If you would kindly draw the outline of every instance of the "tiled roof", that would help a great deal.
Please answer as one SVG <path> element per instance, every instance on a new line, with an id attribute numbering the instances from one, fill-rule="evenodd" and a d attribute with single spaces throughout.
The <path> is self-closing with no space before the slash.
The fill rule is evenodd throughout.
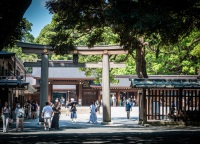
<path id="1" fill-rule="evenodd" d="M 49 78 L 84 78 L 86 77 L 84 72 L 79 70 L 77 69 L 79 68 L 49 68 Z M 41 68 L 37 67 L 33 68 L 32 76 L 35 77 L 40 77 L 41 73 Z"/>

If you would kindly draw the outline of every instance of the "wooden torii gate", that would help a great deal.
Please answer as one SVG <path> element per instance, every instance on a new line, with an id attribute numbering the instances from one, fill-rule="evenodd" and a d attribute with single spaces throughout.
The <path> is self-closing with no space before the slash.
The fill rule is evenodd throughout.
<path id="1" fill-rule="evenodd" d="M 118 46 L 97 46 L 92 48 L 84 47 L 76 47 L 74 51 L 71 52 L 72 54 L 77 55 L 102 55 L 103 59 L 102 63 L 96 64 L 78 63 L 77 61 L 76 63 L 60 64 L 55 65 L 53 62 L 49 62 L 48 59 L 48 53 L 52 53 L 52 49 L 51 46 L 46 45 L 34 44 L 19 42 L 17 44 L 18 47 L 22 47 L 22 52 L 25 53 L 30 53 L 41 54 L 42 56 L 42 62 L 26 63 L 25 64 L 26 67 L 33 67 L 37 66 L 37 67 L 41 66 L 41 81 L 40 85 L 41 89 L 40 94 L 40 115 L 41 115 L 42 108 L 45 107 L 44 102 L 48 101 L 48 67 L 91 67 L 96 68 L 94 67 L 102 68 L 102 88 L 103 94 L 102 92 L 103 108 L 103 120 L 102 124 L 112 124 L 111 120 L 111 116 L 110 95 L 110 82 L 109 71 L 110 67 L 116 67 L 114 68 L 121 67 L 125 67 L 125 65 L 123 64 L 117 64 L 111 63 L 110 65 L 109 59 L 109 55 L 118 54 L 127 54 L 127 51 L 124 51 L 124 49 Z M 39 121 L 43 121 L 40 116 L 40 117 Z"/>

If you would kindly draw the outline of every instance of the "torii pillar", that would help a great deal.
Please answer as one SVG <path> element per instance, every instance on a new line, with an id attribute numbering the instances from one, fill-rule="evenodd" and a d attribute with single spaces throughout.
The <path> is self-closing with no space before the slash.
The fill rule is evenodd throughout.
<path id="1" fill-rule="evenodd" d="M 49 75 L 48 68 L 48 57 L 47 53 L 43 53 L 42 55 L 41 70 L 41 74 L 40 89 L 40 111 L 39 122 L 43 122 L 44 120 L 41 116 L 42 110 L 45 105 L 45 102 L 48 102 L 48 73 Z"/>
<path id="2" fill-rule="evenodd" d="M 112 124 L 111 119 L 111 113 L 110 96 L 110 84 L 109 69 L 110 71 L 109 55 L 107 54 L 103 54 L 103 61 L 102 78 L 102 87 L 103 93 L 101 94 L 103 94 L 102 98 L 103 106 L 103 120 L 102 124 Z"/>
<path id="3" fill-rule="evenodd" d="M 30 53 L 35 54 L 41 54 L 42 56 L 41 69 L 41 73 L 40 90 L 40 105 L 39 122 L 44 122 L 44 120 L 41 116 L 42 111 L 44 106 L 45 106 L 45 102 L 48 102 L 48 67 L 49 63 L 48 58 L 48 53 L 52 53 L 52 47 L 47 45 L 43 45 L 33 44 L 19 42 L 18 41 L 17 46 L 22 47 L 22 52 L 30 54 Z M 31 44 L 31 48 L 30 46 Z"/>
<path id="4" fill-rule="evenodd" d="M 103 102 L 103 122 L 100 124 L 107 125 L 112 124 L 111 119 L 111 113 L 110 96 L 110 76 L 109 72 L 110 68 L 109 55 L 118 54 L 125 54 L 129 53 L 122 48 L 118 46 L 96 46 L 90 49 L 86 47 L 76 47 L 74 53 L 74 54 L 87 55 L 101 55 L 103 56 L 102 69 L 102 88 L 103 94 L 102 98 Z M 117 64 L 113 66 L 116 67 L 117 67 Z"/>

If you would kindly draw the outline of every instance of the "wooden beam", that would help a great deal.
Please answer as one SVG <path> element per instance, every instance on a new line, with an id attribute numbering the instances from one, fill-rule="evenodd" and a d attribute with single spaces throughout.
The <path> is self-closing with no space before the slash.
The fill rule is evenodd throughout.
<path id="1" fill-rule="evenodd" d="M 69 53 L 73 54 L 75 53 L 81 55 L 94 55 L 110 54 L 108 55 L 117 54 L 127 54 L 128 52 L 129 51 L 125 51 L 122 46 L 116 45 L 106 45 L 104 46 L 96 46 L 89 48 L 85 46 L 75 46 L 74 50 L 73 50 Z M 44 53 L 44 50 L 46 50 L 45 53 L 53 53 L 53 49 L 50 45 L 46 45 L 36 44 L 31 43 L 17 42 L 17 46 L 22 48 L 22 52 L 25 53 L 31 53 L 40 54 Z"/>
<path id="2" fill-rule="evenodd" d="M 25 53 L 31 53 L 40 54 L 44 53 L 44 50 L 46 50 L 46 53 L 53 53 L 52 48 L 50 45 L 46 45 L 36 44 L 31 43 L 17 42 L 17 46 L 20 47 L 22 47 L 22 52 Z"/>
<path id="3" fill-rule="evenodd" d="M 51 81 L 50 83 L 53 85 L 74 85 L 79 84 L 79 82 L 75 82 L 63 81 Z"/>
<path id="4" fill-rule="evenodd" d="M 74 67 L 78 67 L 93 68 L 102 68 L 102 62 L 96 63 L 76 63 L 78 64 L 74 63 L 65 63 L 63 62 L 59 63 L 49 62 L 49 67 L 68 67 L 68 68 L 72 67 L 70 68 Z M 41 67 L 41 62 L 24 62 L 24 67 Z M 121 64 L 116 64 L 112 62 L 110 62 L 110 68 L 125 68 L 126 66 L 126 64 L 120 63 Z"/>

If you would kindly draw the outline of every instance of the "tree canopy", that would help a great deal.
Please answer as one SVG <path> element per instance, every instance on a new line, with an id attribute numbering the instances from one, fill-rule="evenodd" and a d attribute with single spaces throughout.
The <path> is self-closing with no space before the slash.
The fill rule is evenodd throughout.
<path id="1" fill-rule="evenodd" d="M 199 30 L 200 26 L 199 24 L 200 18 L 200 0 L 185 0 L 181 1 L 181 7 L 179 1 L 169 0 L 94 0 L 86 0 L 82 1 L 78 0 L 50 0 L 46 3 L 46 7 L 54 14 L 53 21 L 56 34 L 51 37 L 50 43 L 53 47 L 55 52 L 59 54 L 67 53 L 74 48 L 75 42 L 83 37 L 87 36 L 87 40 L 86 45 L 89 47 L 103 43 L 105 40 L 103 36 L 106 27 L 109 27 L 114 34 L 118 35 L 118 39 L 115 39 L 115 43 L 120 45 L 132 55 L 133 51 L 136 51 L 135 61 L 136 59 L 136 69 L 138 77 L 148 77 L 146 72 L 145 47 L 147 44 L 146 42 L 147 38 L 149 47 L 155 41 L 159 42 L 159 46 L 164 45 L 174 44 L 190 34 L 195 29 Z M 161 48 L 157 47 L 157 56 Z"/>
<path id="2" fill-rule="evenodd" d="M 174 43 L 184 36 L 189 34 L 194 28 L 200 28 L 199 22 L 200 22 L 200 0 L 185 0 L 181 1 L 181 7 L 179 1 L 169 0 L 134 0 L 87 0 L 83 1 L 77 0 L 49 0 L 46 5 L 50 12 L 55 14 L 54 20 L 56 24 L 57 36 L 61 38 L 59 45 L 61 47 L 55 47 L 58 49 L 62 47 L 61 44 L 67 44 L 74 43 L 69 39 L 73 37 L 77 30 L 78 31 L 85 34 L 89 33 L 91 37 L 88 41 L 88 46 L 92 47 L 96 43 L 103 41 L 101 35 L 105 26 L 111 27 L 114 32 L 118 34 L 120 38 L 119 43 L 124 46 L 128 49 L 136 48 L 138 39 L 134 40 L 136 36 L 141 35 L 151 36 L 158 33 L 163 43 Z M 72 30 L 70 31 L 66 31 L 67 30 Z M 154 35 L 155 37 L 158 35 Z"/>
<path id="3" fill-rule="evenodd" d="M 33 0 L 1 0 L 0 3 L 0 49 L 1 51 L 4 47 L 9 45 L 9 44 L 13 45 L 14 44 L 16 40 L 21 40 L 23 33 L 23 31 L 25 28 L 26 27 L 25 22 L 22 18 L 25 12 L 30 5 L 32 1 Z"/>

